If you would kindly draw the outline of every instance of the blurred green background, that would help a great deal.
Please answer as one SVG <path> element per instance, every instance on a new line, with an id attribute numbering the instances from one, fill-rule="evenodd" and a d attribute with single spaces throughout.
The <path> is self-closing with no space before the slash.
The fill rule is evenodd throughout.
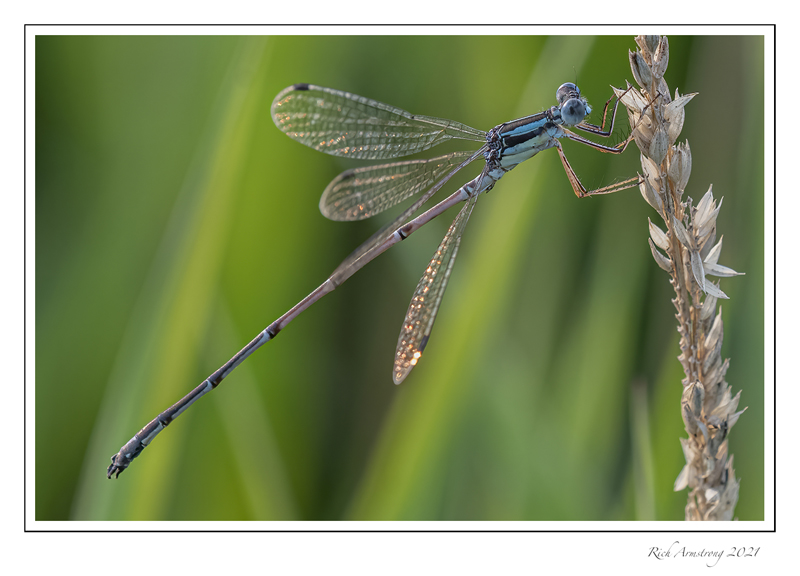
<path id="1" fill-rule="evenodd" d="M 671 489 L 682 466 L 680 402 L 682 374 L 669 278 L 653 262 L 647 243 L 647 217 L 658 218 L 636 190 L 585 200 L 575 198 L 555 152 L 546 152 L 515 170 L 479 202 L 470 222 L 426 355 L 402 387 L 391 384 L 392 360 L 400 325 L 418 279 L 456 212 L 443 216 L 374 262 L 303 315 L 168 428 L 116 482 L 105 478 L 110 456 L 146 423 L 208 376 L 261 330 L 319 284 L 349 252 L 392 216 L 350 224 L 329 222 L 318 213 L 318 197 L 330 180 L 353 163 L 324 155 L 293 142 L 275 128 L 268 112 L 274 95 L 292 83 L 309 82 L 362 94 L 422 114 L 451 118 L 482 129 L 550 107 L 559 84 L 574 80 L 596 109 L 631 77 L 627 56 L 633 37 L 373 37 L 78 37 L 36 37 L 36 520 L 336 520 L 682 520 L 687 493 Z M 740 520 L 764 519 L 764 342 L 763 37 L 675 37 L 666 78 L 671 90 L 701 93 L 689 104 L 682 137 L 692 145 L 693 169 L 687 193 L 698 201 L 710 184 L 725 200 L 718 223 L 725 240 L 720 262 L 748 275 L 723 281 L 724 357 L 732 358 L 727 380 L 749 408 L 729 436 L 742 493 L 735 513 Z M 565 153 L 588 189 L 605 185 L 641 171 L 635 146 L 620 158 L 565 141 Z M 477 162 L 448 188 L 454 189 L 478 172 Z"/>

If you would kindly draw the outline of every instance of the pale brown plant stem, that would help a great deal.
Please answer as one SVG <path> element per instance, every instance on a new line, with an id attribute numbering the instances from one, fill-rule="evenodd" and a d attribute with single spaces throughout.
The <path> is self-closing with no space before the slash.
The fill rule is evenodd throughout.
<path id="1" fill-rule="evenodd" d="M 738 496 L 740 481 L 735 478 L 732 455 L 728 456 L 728 433 L 744 410 L 737 412 L 740 392 L 733 398 L 725 377 L 730 360 L 723 361 L 720 354 L 723 336 L 721 310 L 715 310 L 717 300 L 727 298 L 718 285 L 708 280 L 707 275 L 725 277 L 739 274 L 718 263 L 723 238 L 716 243 L 716 220 L 722 201 L 717 204 L 710 189 L 695 206 L 691 198 L 682 200 L 691 170 L 691 153 L 688 143 L 676 144 L 685 119 L 684 107 L 696 94 L 670 96 L 664 77 L 669 57 L 668 37 L 640 36 L 635 39 L 639 50 L 629 53 L 633 75 L 641 90 L 616 90 L 627 110 L 637 146 L 640 150 L 643 172 L 639 188 L 646 201 L 656 210 L 666 226 L 666 233 L 651 221 L 649 244 L 656 263 L 669 274 L 675 297 L 672 301 L 676 309 L 681 353 L 678 357 L 685 372 L 681 402 L 681 414 L 689 437 L 680 439 L 686 463 L 673 485 L 676 491 L 689 487 L 690 491 L 685 511 L 685 520 L 732 520 Z"/>

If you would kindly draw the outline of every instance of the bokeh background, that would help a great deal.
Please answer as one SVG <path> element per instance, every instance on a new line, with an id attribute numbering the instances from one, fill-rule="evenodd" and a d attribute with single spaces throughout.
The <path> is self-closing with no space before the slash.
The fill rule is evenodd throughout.
<path id="1" fill-rule="evenodd" d="M 417 281 L 456 212 L 446 215 L 383 255 L 299 318 L 173 424 L 114 482 L 104 476 L 111 455 L 143 425 L 190 390 L 281 314 L 318 285 L 349 252 L 390 217 L 350 224 L 329 222 L 317 210 L 319 195 L 330 180 L 353 163 L 324 155 L 293 142 L 275 128 L 268 112 L 274 95 L 289 84 L 309 82 L 362 94 L 422 114 L 451 118 L 482 129 L 550 107 L 559 84 L 574 80 L 596 109 L 632 76 L 626 59 L 633 37 L 438 36 L 356 37 L 39 36 L 36 41 L 36 377 L 35 477 L 36 520 L 682 520 L 687 493 L 671 490 L 684 461 L 678 439 L 685 434 L 680 416 L 681 370 L 671 288 L 649 253 L 647 218 L 658 218 L 636 190 L 579 201 L 572 192 L 555 151 L 543 153 L 505 177 L 475 208 L 426 355 L 402 387 L 391 384 L 392 360 L 400 325 Z M 727 380 L 749 408 L 729 436 L 742 493 L 736 510 L 739 520 L 764 519 L 764 411 L 764 320 L 763 37 L 674 37 L 670 37 L 669 87 L 700 94 L 688 106 L 682 138 L 690 142 L 694 163 L 687 194 L 698 201 L 710 185 L 723 201 L 718 234 L 725 234 L 721 262 L 747 275 L 723 280 L 724 356 L 732 358 Z M 640 171 L 635 146 L 620 158 L 566 141 L 565 152 L 587 188 L 605 185 Z M 477 165 L 454 180 L 452 190 L 477 172 Z"/>

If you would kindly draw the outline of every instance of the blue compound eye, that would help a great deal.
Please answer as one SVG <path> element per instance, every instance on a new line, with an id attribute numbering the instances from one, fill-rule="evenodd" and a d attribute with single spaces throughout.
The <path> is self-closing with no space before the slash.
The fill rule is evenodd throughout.
<path id="1" fill-rule="evenodd" d="M 573 83 L 563 83 L 558 89 L 556 95 L 556 99 L 559 105 L 561 105 L 570 98 L 580 97 L 580 91 L 578 87 Z"/>
<path id="2" fill-rule="evenodd" d="M 561 115 L 565 125 L 576 125 L 583 121 L 587 113 L 585 103 L 577 98 L 571 98 L 564 103 L 561 107 Z"/>

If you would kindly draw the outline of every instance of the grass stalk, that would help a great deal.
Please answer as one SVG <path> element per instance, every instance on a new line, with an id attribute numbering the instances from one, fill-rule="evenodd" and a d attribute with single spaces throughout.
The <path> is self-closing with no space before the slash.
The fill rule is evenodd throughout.
<path id="1" fill-rule="evenodd" d="M 685 513 L 685 520 L 732 520 L 739 493 L 740 479 L 735 478 L 732 455 L 728 454 L 728 434 L 744 410 L 737 411 L 741 392 L 733 396 L 725 377 L 730 361 L 721 357 L 723 334 L 721 307 L 717 310 L 717 300 L 728 298 L 718 285 L 706 276 L 728 277 L 740 274 L 718 263 L 722 244 L 722 237 L 717 241 L 716 220 L 722 204 L 714 199 L 711 186 L 696 205 L 690 197 L 683 199 L 692 166 L 691 154 L 688 142 L 675 144 L 685 121 L 684 107 L 696 94 L 670 96 L 664 77 L 669 58 L 669 44 L 666 36 L 637 36 L 638 51 L 629 53 L 632 72 L 641 90 L 615 90 L 627 109 L 636 144 L 640 150 L 643 173 L 639 186 L 643 197 L 658 213 L 667 231 L 649 220 L 649 245 L 656 263 L 669 274 L 675 296 L 672 301 L 676 311 L 681 352 L 678 358 L 685 372 L 680 408 L 688 437 L 680 439 L 686 463 L 674 483 L 674 491 L 690 488 Z"/>

